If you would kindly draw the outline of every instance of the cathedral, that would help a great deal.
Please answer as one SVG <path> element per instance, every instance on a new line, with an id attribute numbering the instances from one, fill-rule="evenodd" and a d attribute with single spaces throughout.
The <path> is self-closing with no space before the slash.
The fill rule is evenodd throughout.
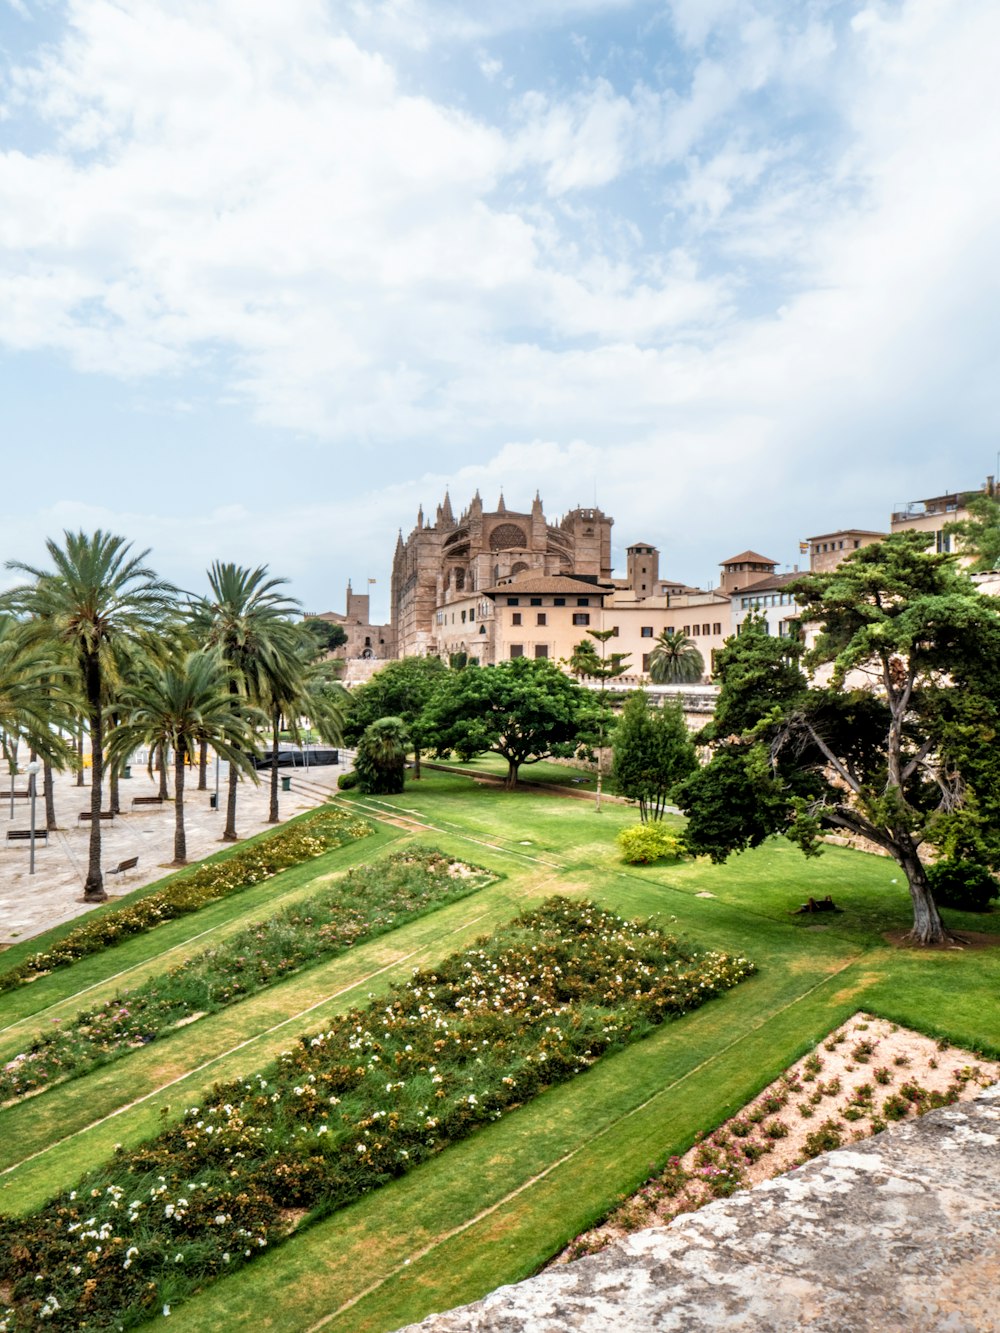
<path id="1" fill-rule="evenodd" d="M 436 626 L 442 608 L 454 601 L 464 600 L 517 575 L 572 576 L 611 584 L 611 529 L 614 521 L 597 508 L 576 508 L 555 524 L 547 521 L 538 493 L 528 513 L 508 511 L 502 493 L 495 511 L 485 511 L 478 491 L 467 509 L 456 520 L 448 493 L 437 507 L 434 523 L 427 523 L 421 507 L 415 526 L 405 541 L 400 531 L 394 554 L 391 583 L 391 635 L 397 657 L 423 655 L 437 650 Z"/>

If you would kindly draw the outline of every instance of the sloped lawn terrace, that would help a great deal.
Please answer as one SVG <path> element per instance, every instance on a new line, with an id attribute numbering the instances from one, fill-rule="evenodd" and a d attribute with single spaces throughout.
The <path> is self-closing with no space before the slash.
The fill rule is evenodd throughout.
<path id="1" fill-rule="evenodd" d="M 207 1105 L 188 1109 L 181 1124 L 95 1173 L 37 1214 L 0 1224 L 0 1279 L 9 1284 L 17 1309 L 7 1327 L 104 1327 L 109 1320 L 130 1326 L 284 1237 L 303 1211 L 318 1217 L 409 1171 L 416 1163 L 555 1083 L 584 1071 L 607 1050 L 633 1042 L 667 1019 L 697 1008 L 753 972 L 749 960 L 717 954 L 698 956 L 655 927 L 625 921 L 593 906 L 555 899 L 389 993 L 388 999 L 349 1012 L 332 1028 L 308 1037 L 256 1078 L 218 1087 Z"/>
<path id="2" fill-rule="evenodd" d="M 323 892 L 253 924 L 140 985 L 120 990 L 94 1008 L 58 1020 L 0 1069 L 0 1104 L 43 1090 L 55 1081 L 76 1077 L 114 1060 L 168 1032 L 237 1003 L 303 969 L 389 931 L 427 911 L 471 894 L 496 878 L 493 873 L 446 857 L 434 850 L 411 847 L 375 863 L 349 870 Z"/>

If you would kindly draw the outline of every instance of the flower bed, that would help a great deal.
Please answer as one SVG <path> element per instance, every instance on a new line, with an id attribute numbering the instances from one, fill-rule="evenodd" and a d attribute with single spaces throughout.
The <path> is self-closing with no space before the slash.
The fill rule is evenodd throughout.
<path id="1" fill-rule="evenodd" d="M 8 991 L 51 971 L 63 967 L 173 919 L 196 911 L 206 904 L 238 893 L 281 872 L 372 833 L 372 827 L 366 821 L 337 810 L 325 810 L 266 838 L 242 848 L 223 861 L 206 864 L 172 881 L 169 885 L 129 906 L 92 916 L 45 952 L 36 953 L 0 976 L 0 993 Z"/>
<path id="2" fill-rule="evenodd" d="M 207 1101 L 147 1144 L 118 1157 L 31 1216 L 0 1219 L 0 1277 L 14 1301 L 0 1328 L 133 1326 L 283 1238 L 304 1215 L 318 1217 L 346 1204 L 557 1082 L 574 1077 L 608 1050 L 634 1042 L 654 1026 L 695 1008 L 753 973 L 750 961 L 719 954 L 695 955 L 649 924 L 629 922 L 592 906 L 554 898 L 431 970 L 418 971 L 385 998 L 346 1013 L 330 1029 L 306 1037 L 259 1075 L 216 1087 Z"/>
<path id="3" fill-rule="evenodd" d="M 121 991 L 95 1009 L 82 1011 L 64 1025 L 55 1020 L 51 1029 L 0 1070 L 0 1104 L 40 1090 L 54 1082 L 81 1075 L 198 1018 L 238 1002 L 305 967 L 336 956 L 444 903 L 463 897 L 498 878 L 492 872 L 456 861 L 434 850 L 412 848 L 365 866 L 351 869 L 324 892 L 252 925 L 140 986 Z"/>

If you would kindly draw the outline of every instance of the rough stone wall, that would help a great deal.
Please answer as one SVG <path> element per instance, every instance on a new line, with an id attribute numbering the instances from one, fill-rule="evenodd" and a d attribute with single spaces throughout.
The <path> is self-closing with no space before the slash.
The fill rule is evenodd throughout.
<path id="1" fill-rule="evenodd" d="M 495 1292 L 480 1302 L 410 1325 L 406 1333 L 658 1333 L 775 1333 L 778 1329 L 830 1333 L 996 1333 L 1000 1328 L 1000 1084 L 978 1098 L 906 1121 L 862 1143 L 827 1154 L 787 1174 L 677 1219 L 670 1227 L 638 1232 L 600 1253 Z"/>

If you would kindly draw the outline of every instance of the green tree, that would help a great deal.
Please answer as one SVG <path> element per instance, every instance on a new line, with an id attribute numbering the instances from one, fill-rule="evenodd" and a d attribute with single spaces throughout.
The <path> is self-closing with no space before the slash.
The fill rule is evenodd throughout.
<path id="1" fill-rule="evenodd" d="M 173 606 L 176 590 L 143 564 L 148 550 L 133 556 L 131 545 L 124 538 L 98 530 L 92 534 L 65 532 L 63 547 L 50 539 L 45 543 L 54 568 L 47 570 L 12 561 L 6 567 L 31 576 L 32 582 L 7 592 L 3 604 L 34 619 L 36 632 L 68 647 L 86 706 L 92 753 L 91 821 L 88 866 L 83 895 L 87 902 L 106 901 L 101 865 L 101 802 L 103 770 L 105 675 L 112 669 L 115 644 L 130 639 L 153 649 L 160 624 Z"/>
<path id="2" fill-rule="evenodd" d="M 348 636 L 343 626 L 336 622 L 327 621 L 317 617 L 308 617 L 302 623 L 302 628 L 313 645 L 316 655 L 323 656 L 347 644 Z"/>
<path id="3" fill-rule="evenodd" d="M 437 657 L 407 657 L 387 664 L 378 670 L 369 681 L 350 691 L 344 735 L 348 742 L 356 743 L 373 722 L 385 717 L 398 717 L 404 721 L 414 753 L 414 778 L 419 780 L 421 755 L 425 743 L 422 716 L 428 702 L 450 669 Z"/>
<path id="4" fill-rule="evenodd" d="M 661 707 L 651 707 L 645 694 L 639 691 L 629 695 L 615 731 L 614 744 L 614 772 L 620 793 L 639 802 L 640 818 L 643 823 L 661 820 L 675 785 L 698 767 L 696 753 L 679 703 L 665 700 Z"/>
<path id="5" fill-rule="evenodd" d="M 946 525 L 945 531 L 960 537 L 962 552 L 973 555 L 973 560 L 969 568 L 969 573 L 986 573 L 1000 570 L 1000 500 L 995 495 L 981 494 L 971 499 L 967 506 L 971 517 Z"/>
<path id="6" fill-rule="evenodd" d="M 40 756 L 47 765 L 70 762 L 73 753 L 62 737 L 60 728 L 69 726 L 72 720 L 72 697 L 68 689 L 64 666 L 53 655 L 55 646 L 33 636 L 32 625 L 19 622 L 12 616 L 0 613 L 0 749 L 7 761 L 12 792 L 15 785 L 19 745 L 24 740 L 32 753 Z"/>
<path id="7" fill-rule="evenodd" d="M 518 658 L 483 668 L 471 666 L 444 682 L 427 705 L 423 719 L 425 740 L 440 752 L 454 752 L 466 758 L 485 752 L 500 754 L 509 764 L 505 784 L 508 790 L 516 786 L 520 767 L 556 755 L 569 756 L 595 737 L 593 702 L 585 691 L 549 661 Z"/>
<path id="8" fill-rule="evenodd" d="M 359 790 L 367 794 L 398 794 L 404 790 L 405 766 L 409 742 L 406 726 L 401 718 L 384 717 L 367 726 L 358 744 L 355 761 Z"/>
<path id="9" fill-rule="evenodd" d="M 1000 677 L 1000 614 L 996 600 L 981 596 L 950 557 L 924 552 L 925 535 L 906 531 L 859 550 L 829 574 L 808 574 L 792 587 L 804 622 L 819 625 L 820 634 L 805 662 L 820 675 L 810 688 L 773 692 L 773 664 L 756 675 L 763 684 L 756 709 L 746 688 L 741 703 L 742 734 L 720 736 L 710 766 L 684 783 L 678 801 L 690 816 L 688 843 L 720 860 L 776 831 L 785 831 L 808 854 L 815 854 L 822 829 L 833 828 L 869 840 L 895 859 L 907 879 L 913 910 L 912 940 L 924 944 L 942 943 L 946 936 L 919 852 L 924 845 L 955 855 L 974 845 L 978 857 L 1000 862 L 997 788 L 1000 782 L 998 681 Z"/>
<path id="10" fill-rule="evenodd" d="M 649 674 L 653 683 L 676 685 L 698 683 L 704 675 L 705 665 L 701 652 L 691 639 L 681 633 L 667 628 L 656 639 L 650 655 Z"/>
<path id="11" fill-rule="evenodd" d="M 592 678 L 600 683 L 596 759 L 597 777 L 595 799 L 595 811 L 600 812 L 601 804 L 605 738 L 608 723 L 611 719 L 607 704 L 607 692 L 608 682 L 619 678 L 629 670 L 629 653 L 607 652 L 607 644 L 617 631 L 613 628 L 601 630 L 587 630 L 588 637 L 575 646 L 569 662 L 570 670 L 579 678 Z"/>
<path id="12" fill-rule="evenodd" d="M 244 704 L 258 710 L 275 691 L 292 689 L 297 666 L 297 632 L 291 618 L 298 610 L 298 603 L 276 591 L 288 580 L 269 576 L 266 565 L 251 569 L 217 560 L 208 571 L 209 597 L 197 599 L 191 610 L 192 627 L 206 647 L 218 649 L 228 666 L 232 710 L 237 713 Z M 230 764 L 224 841 L 236 841 L 236 812 L 239 766 Z"/>
<path id="13" fill-rule="evenodd" d="M 184 864 L 187 860 L 184 799 L 186 762 L 194 758 L 199 741 L 205 740 L 234 767 L 257 781 L 251 757 L 254 717 L 245 712 L 233 713 L 227 666 L 216 652 L 186 653 L 163 664 L 152 660 L 139 670 L 130 688 L 129 704 L 108 744 L 108 762 L 120 762 L 141 745 L 160 747 L 163 754 L 173 752 L 175 821 L 174 864 Z"/>

